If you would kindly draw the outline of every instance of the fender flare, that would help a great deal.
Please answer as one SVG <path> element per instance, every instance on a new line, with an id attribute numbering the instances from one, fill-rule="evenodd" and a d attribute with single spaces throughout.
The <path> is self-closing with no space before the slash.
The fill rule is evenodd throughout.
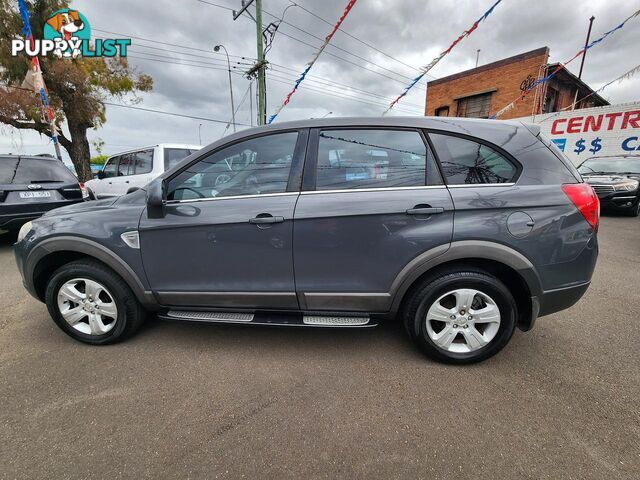
<path id="1" fill-rule="evenodd" d="M 63 251 L 80 253 L 96 259 L 113 269 L 128 285 L 140 303 L 146 307 L 152 307 L 158 305 L 151 291 L 146 290 L 141 280 L 131 267 L 123 260 L 113 252 L 97 242 L 84 238 L 69 235 L 46 239 L 37 244 L 29 253 L 26 260 L 24 270 L 28 289 L 35 292 L 34 281 L 34 272 L 39 262 L 45 257 L 55 252 Z"/>
<path id="2" fill-rule="evenodd" d="M 391 311 L 395 312 L 399 310 L 401 302 L 408 290 L 419 277 L 440 265 L 454 260 L 475 259 L 492 260 L 510 267 L 520 275 L 528 286 L 531 296 L 536 297 L 542 294 L 542 284 L 534 265 L 521 253 L 509 247 L 495 242 L 475 240 L 466 240 L 451 243 L 450 245 L 443 245 L 430 250 L 418 256 L 403 268 L 392 284 L 390 293 L 393 299 Z"/>

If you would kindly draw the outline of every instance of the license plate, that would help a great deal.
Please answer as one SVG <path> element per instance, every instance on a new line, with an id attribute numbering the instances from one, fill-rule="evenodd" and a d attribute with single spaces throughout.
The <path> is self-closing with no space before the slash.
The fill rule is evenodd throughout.
<path id="1" fill-rule="evenodd" d="M 51 195 L 52 194 L 48 191 L 38 191 L 34 192 L 20 192 L 19 194 L 20 198 L 35 198 L 50 197 Z"/>

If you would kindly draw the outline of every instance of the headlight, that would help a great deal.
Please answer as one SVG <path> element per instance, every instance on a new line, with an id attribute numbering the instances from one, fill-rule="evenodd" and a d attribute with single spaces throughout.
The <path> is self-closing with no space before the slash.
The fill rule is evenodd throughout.
<path id="1" fill-rule="evenodd" d="M 22 226 L 19 231 L 17 239 L 17 242 L 21 242 L 32 229 L 33 227 L 31 220 Z"/>
<path id="2" fill-rule="evenodd" d="M 615 185 L 614 186 L 614 190 L 617 191 L 633 191 L 637 189 L 639 185 L 640 182 L 639 182 L 635 180 L 630 180 L 630 181 L 623 183 Z"/>

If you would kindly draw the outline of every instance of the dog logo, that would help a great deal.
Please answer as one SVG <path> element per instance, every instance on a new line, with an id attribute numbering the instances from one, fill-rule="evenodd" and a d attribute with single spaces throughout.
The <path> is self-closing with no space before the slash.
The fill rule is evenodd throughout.
<path id="1" fill-rule="evenodd" d="M 53 52 L 57 57 L 67 57 L 76 58 L 82 54 L 82 41 L 90 39 L 90 26 L 85 16 L 77 10 L 67 9 L 63 9 L 55 12 L 46 22 L 44 30 L 44 38 L 52 40 L 61 39 L 65 41 L 68 48 L 64 49 L 60 47 L 56 48 Z M 59 41 L 58 45 L 63 44 Z"/>

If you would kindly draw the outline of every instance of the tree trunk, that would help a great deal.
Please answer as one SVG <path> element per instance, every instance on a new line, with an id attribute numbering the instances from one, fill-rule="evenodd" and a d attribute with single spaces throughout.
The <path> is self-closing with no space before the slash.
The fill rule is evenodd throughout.
<path id="1" fill-rule="evenodd" d="M 90 148 L 87 136 L 87 127 L 80 125 L 74 125 L 69 121 L 69 128 L 71 140 L 70 145 L 63 145 L 68 152 L 75 169 L 80 182 L 85 182 L 91 179 L 92 175 L 90 165 Z"/>

